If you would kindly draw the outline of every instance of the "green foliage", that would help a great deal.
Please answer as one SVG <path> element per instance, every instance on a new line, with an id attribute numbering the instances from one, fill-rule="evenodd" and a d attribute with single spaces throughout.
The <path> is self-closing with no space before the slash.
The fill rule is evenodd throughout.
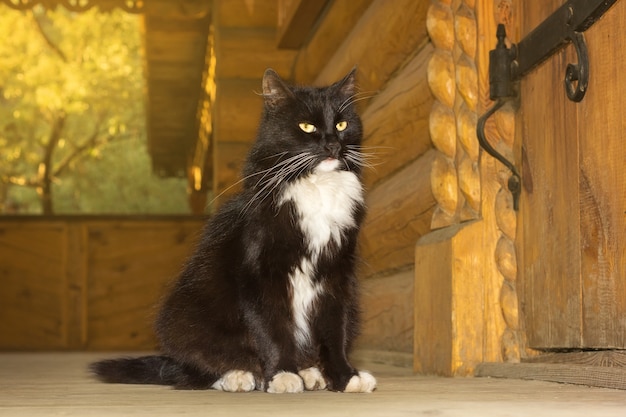
<path id="1" fill-rule="evenodd" d="M 20 212 L 33 213 L 49 212 L 62 213 L 187 213 L 185 179 L 163 180 L 151 174 L 150 161 L 146 149 L 145 109 L 145 87 L 139 17 L 122 12 L 100 13 L 95 9 L 78 14 L 59 8 L 50 12 L 37 8 L 30 12 L 21 13 L 0 5 L 0 82 L 0 211 L 12 207 Z M 51 204 L 46 208 L 46 194 L 51 194 Z"/>

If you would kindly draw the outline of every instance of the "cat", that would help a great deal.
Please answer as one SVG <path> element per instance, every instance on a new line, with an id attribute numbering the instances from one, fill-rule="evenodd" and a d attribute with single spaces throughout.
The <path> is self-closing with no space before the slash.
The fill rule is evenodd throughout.
<path id="1" fill-rule="evenodd" d="M 307 87 L 287 84 L 273 69 L 266 69 L 262 81 L 264 104 L 256 140 L 249 153 L 243 171 L 243 189 L 221 207 L 207 223 L 195 252 L 185 264 L 180 276 L 166 297 L 156 320 L 156 332 L 162 353 L 158 355 L 104 360 L 91 364 L 90 370 L 104 382 L 172 385 L 179 389 L 212 389 L 241 392 L 260 390 L 272 393 L 290 393 L 322 389 L 345 392 L 372 392 L 378 383 L 369 372 L 356 370 L 347 358 L 359 328 L 358 284 L 355 272 L 358 233 L 365 215 L 361 169 L 366 164 L 361 149 L 362 125 L 354 104 L 356 97 L 355 68 L 341 80 L 327 87 Z"/>

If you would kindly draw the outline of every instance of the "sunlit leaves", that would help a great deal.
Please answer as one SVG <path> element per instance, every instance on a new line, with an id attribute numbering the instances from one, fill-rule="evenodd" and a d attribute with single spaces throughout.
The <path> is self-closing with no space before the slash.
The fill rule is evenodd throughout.
<path id="1" fill-rule="evenodd" d="M 83 13 L 71 13 L 59 7 L 50 12 L 38 7 L 31 11 L 21 13 L 0 4 L 0 133 L 0 213 L 6 197 L 19 202 L 26 213 L 39 211 L 36 193 L 6 184 L 34 184 L 41 180 L 39 167 L 50 139 L 53 126 L 61 117 L 65 121 L 52 155 L 53 197 L 57 212 L 141 212 L 160 211 L 159 207 L 146 205 L 152 199 L 135 196 L 157 194 L 160 189 L 173 203 L 164 205 L 167 210 L 177 212 L 186 211 L 185 182 L 162 182 L 151 175 L 149 158 L 146 151 L 143 65 L 138 17 L 119 11 L 100 13 L 95 8 Z"/>

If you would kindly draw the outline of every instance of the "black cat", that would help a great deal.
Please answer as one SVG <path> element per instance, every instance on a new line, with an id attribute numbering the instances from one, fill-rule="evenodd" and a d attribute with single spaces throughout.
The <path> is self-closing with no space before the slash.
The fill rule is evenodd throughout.
<path id="1" fill-rule="evenodd" d="M 359 372 L 348 362 L 348 353 L 357 333 L 359 317 L 357 280 L 355 273 L 357 237 L 365 212 L 360 170 L 364 162 L 361 150 L 362 126 L 355 108 L 355 69 L 339 82 L 324 88 L 289 86 L 272 70 L 268 68 L 263 77 L 264 108 L 256 141 L 245 164 L 243 190 L 220 208 L 207 225 L 196 251 L 186 264 L 179 279 L 165 299 L 156 322 L 156 330 L 163 355 L 106 360 L 91 364 L 92 371 L 103 381 L 110 382 L 172 385 L 181 389 L 215 389 L 227 391 L 250 391 L 256 389 L 274 393 L 321 389 L 350 392 L 370 392 L 376 388 L 376 379 L 368 372 Z"/>

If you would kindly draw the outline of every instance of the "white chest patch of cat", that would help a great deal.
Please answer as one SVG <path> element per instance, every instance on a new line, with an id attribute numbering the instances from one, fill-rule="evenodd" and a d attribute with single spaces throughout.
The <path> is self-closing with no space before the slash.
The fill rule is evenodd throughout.
<path id="1" fill-rule="evenodd" d="M 363 191 L 360 181 L 354 173 L 346 171 L 319 171 L 296 181 L 286 188 L 280 202 L 292 201 L 296 207 L 300 227 L 306 237 L 314 262 L 332 238 L 337 245 L 341 244 L 341 234 L 344 229 L 356 226 L 353 214 L 354 206 L 363 202 Z"/>
<path id="2" fill-rule="evenodd" d="M 292 292 L 292 310 L 294 318 L 295 330 L 294 336 L 297 343 L 302 347 L 310 343 L 310 325 L 309 318 L 312 305 L 322 290 L 321 284 L 312 282 L 312 277 L 314 272 L 314 268 L 310 260 L 303 258 L 299 267 L 295 268 L 294 272 L 289 276 Z"/>
<path id="3" fill-rule="evenodd" d="M 310 340 L 310 324 L 309 320 L 312 305 L 323 289 L 321 285 L 313 280 L 317 261 L 320 255 L 332 239 L 336 245 L 341 245 L 342 232 L 347 228 L 357 226 L 353 214 L 355 205 L 363 203 L 363 190 L 359 180 L 355 174 L 345 171 L 328 171 L 320 170 L 289 185 L 283 193 L 280 204 L 289 201 L 293 202 L 297 212 L 299 225 L 305 237 L 311 255 L 304 257 L 289 277 L 292 290 L 292 309 L 294 318 L 296 342 L 302 346 L 308 344 Z"/>

